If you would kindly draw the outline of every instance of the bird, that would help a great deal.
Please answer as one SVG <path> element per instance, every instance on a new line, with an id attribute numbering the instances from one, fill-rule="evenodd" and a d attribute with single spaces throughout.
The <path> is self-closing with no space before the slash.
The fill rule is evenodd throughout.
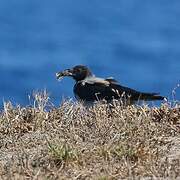
<path id="1" fill-rule="evenodd" d="M 143 101 L 164 100 L 166 99 L 158 93 L 151 93 L 141 92 L 119 84 L 113 77 L 105 78 L 96 77 L 87 66 L 83 65 L 77 65 L 70 69 L 66 69 L 57 73 L 56 74 L 56 78 L 60 80 L 64 77 L 71 77 L 75 80 L 75 84 L 73 89 L 74 93 L 76 99 L 87 103 L 92 103 L 105 100 L 108 103 L 113 101 L 114 100 L 120 100 L 123 102 L 128 102 L 128 104 L 134 104 L 135 102 L 143 100 Z"/>

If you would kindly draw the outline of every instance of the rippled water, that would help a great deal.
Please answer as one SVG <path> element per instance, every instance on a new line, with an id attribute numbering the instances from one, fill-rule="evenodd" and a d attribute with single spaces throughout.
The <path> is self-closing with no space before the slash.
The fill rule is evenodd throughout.
<path id="1" fill-rule="evenodd" d="M 96 1 L 78 0 L 80 1 L 66 0 L 56 0 L 52 1 L 48 0 L 41 1 L 33 0 L 29 1 L 19 0 L 2 0 L 0 3 L 0 91 L 0 102 L 10 100 L 21 105 L 28 105 L 28 96 L 35 90 L 42 90 L 46 88 L 50 94 L 52 102 L 58 105 L 63 97 L 73 97 L 72 90 L 73 80 L 68 79 L 58 82 L 55 78 L 55 73 L 60 70 L 79 64 L 84 64 L 89 66 L 96 75 L 103 77 L 113 76 L 122 84 L 143 91 L 158 92 L 172 99 L 172 91 L 180 81 L 180 0 L 171 1 L 163 0 L 156 1 L 132 0 L 117 0 L 113 1 L 103 0 Z M 176 99 L 180 100 L 180 89 L 176 89 Z"/>

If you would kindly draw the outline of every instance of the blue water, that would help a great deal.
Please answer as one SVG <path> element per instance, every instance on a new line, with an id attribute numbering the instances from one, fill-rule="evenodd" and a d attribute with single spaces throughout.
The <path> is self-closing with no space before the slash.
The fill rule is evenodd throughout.
<path id="1" fill-rule="evenodd" d="M 103 77 L 113 76 L 122 84 L 138 90 L 150 92 L 159 92 L 163 95 L 172 99 L 172 91 L 180 81 L 180 0 L 157 0 L 148 1 L 142 0 L 116 0 L 112 1 L 106 0 L 80 0 L 76 1 L 72 0 L 45 0 L 41 1 L 33 0 L 29 1 L 21 0 L 0 0 L 0 104 L 4 101 L 9 100 L 16 104 L 29 105 L 28 95 L 31 95 L 34 90 L 42 90 L 46 88 L 50 94 L 51 100 L 54 104 L 58 105 L 63 97 L 73 97 L 72 88 L 74 83 L 73 80 L 67 78 L 60 82 L 55 79 L 55 73 L 60 70 L 71 67 L 78 64 L 84 64 L 89 66 L 96 75 Z M 176 91 L 176 99 L 180 100 L 180 87 Z"/>

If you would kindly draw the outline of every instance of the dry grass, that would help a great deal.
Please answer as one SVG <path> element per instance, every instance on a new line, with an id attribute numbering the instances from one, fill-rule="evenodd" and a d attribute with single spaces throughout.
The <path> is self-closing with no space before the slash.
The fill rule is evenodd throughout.
<path id="1" fill-rule="evenodd" d="M 4 104 L 4 110 L 0 114 L 0 175 L 1 179 L 32 179 L 36 180 L 47 179 L 97 179 L 101 180 L 112 179 L 138 179 L 142 178 L 153 179 L 173 179 L 180 178 L 180 104 L 171 105 L 167 103 L 162 104 L 159 108 L 155 107 L 151 108 L 147 106 L 133 106 L 123 107 L 117 104 L 114 108 L 110 108 L 105 104 L 97 104 L 91 108 L 86 108 L 80 103 L 74 103 L 69 100 L 64 101 L 57 109 L 50 105 L 49 98 L 45 92 L 34 95 L 34 103 L 29 107 L 13 107 L 10 102 Z"/>

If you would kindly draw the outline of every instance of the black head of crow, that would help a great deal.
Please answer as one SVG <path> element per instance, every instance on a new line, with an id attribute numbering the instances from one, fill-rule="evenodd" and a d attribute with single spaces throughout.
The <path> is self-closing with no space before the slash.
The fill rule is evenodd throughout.
<path id="1" fill-rule="evenodd" d="M 108 102 L 113 101 L 111 100 L 115 99 L 119 100 L 124 99 L 128 100 L 130 104 L 136 102 L 134 101 L 144 100 L 148 101 L 155 100 L 162 100 L 166 99 L 162 96 L 158 95 L 158 93 L 148 93 L 140 92 L 130 88 L 123 86 L 120 85 L 116 80 L 112 78 L 108 78 L 104 79 L 104 78 L 95 77 L 89 69 L 85 66 L 81 65 L 77 65 L 71 69 L 67 69 L 63 71 L 56 73 L 56 77 L 59 79 L 64 77 L 67 76 L 71 77 L 77 82 L 74 86 L 74 91 L 75 97 L 79 100 L 81 100 L 87 102 L 92 102 L 101 100 L 105 100 Z"/>
<path id="2" fill-rule="evenodd" d="M 87 77 L 92 76 L 92 74 L 90 70 L 85 66 L 81 65 L 77 65 L 79 66 L 76 66 L 71 69 L 67 69 L 61 72 L 57 73 L 56 72 L 56 76 L 58 79 L 65 76 L 69 76 L 73 78 L 75 81 L 76 79 L 76 82 L 83 80 Z"/>

